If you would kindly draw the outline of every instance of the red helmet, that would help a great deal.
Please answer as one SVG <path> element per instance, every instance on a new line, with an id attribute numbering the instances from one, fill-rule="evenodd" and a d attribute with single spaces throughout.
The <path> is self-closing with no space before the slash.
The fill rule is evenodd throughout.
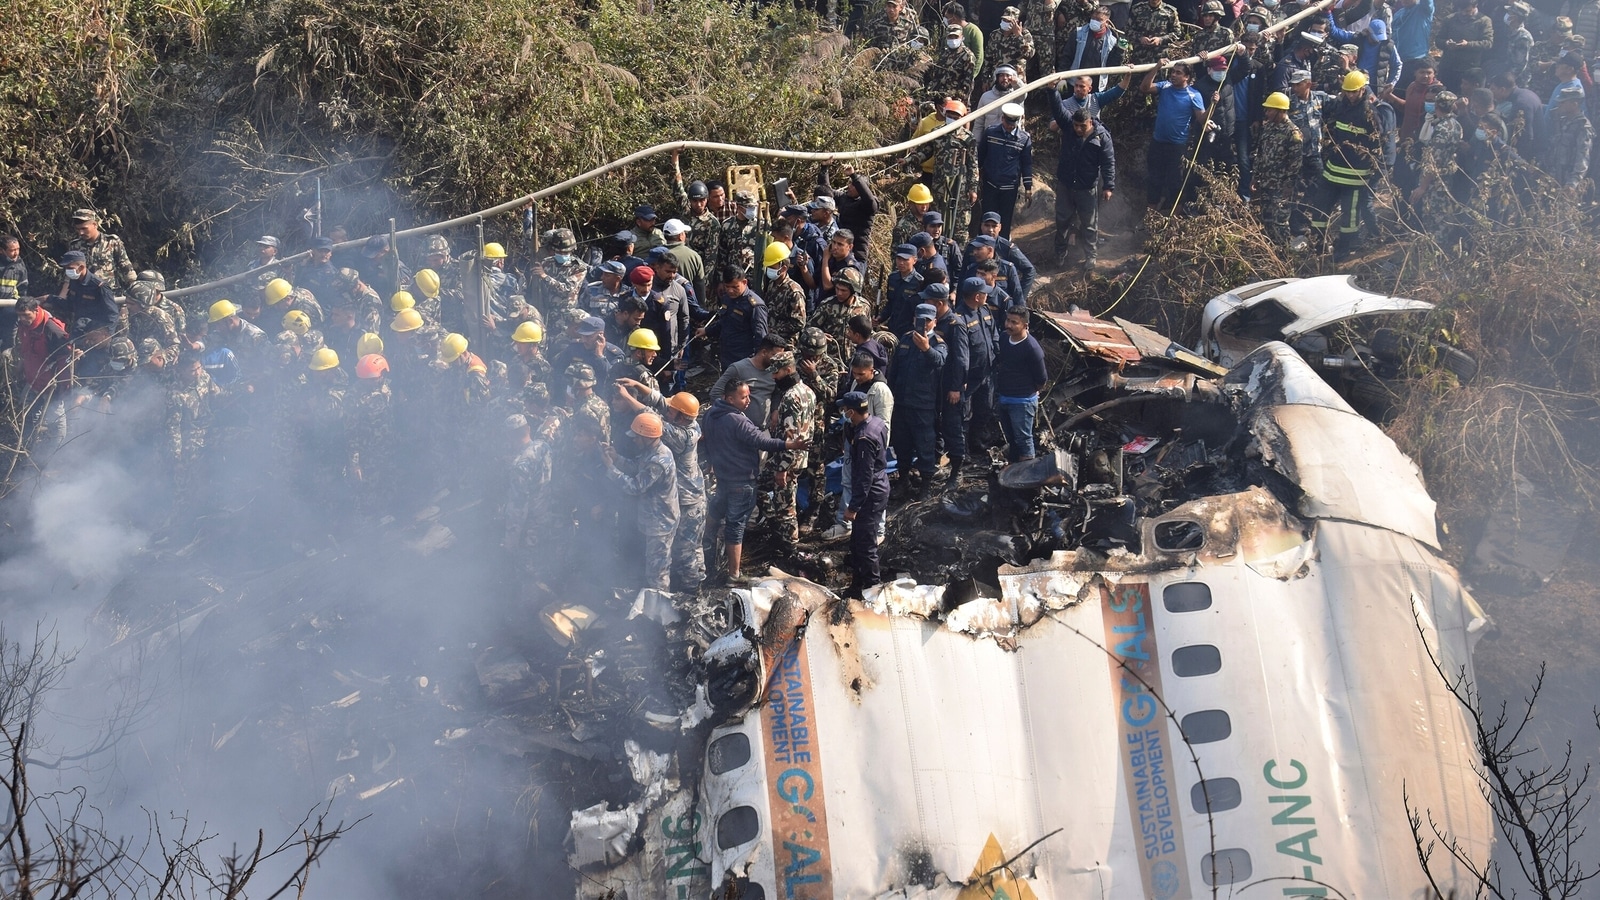
<path id="1" fill-rule="evenodd" d="M 374 353 L 361 357 L 356 368 L 356 373 L 359 379 L 373 379 L 381 377 L 389 372 L 389 365 L 384 356 Z"/>

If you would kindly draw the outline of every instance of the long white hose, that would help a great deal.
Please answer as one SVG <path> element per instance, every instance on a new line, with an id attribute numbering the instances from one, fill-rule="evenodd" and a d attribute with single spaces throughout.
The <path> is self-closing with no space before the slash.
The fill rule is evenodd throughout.
<path id="1" fill-rule="evenodd" d="M 1065 78 L 1080 76 L 1141 74 L 1157 67 L 1157 63 L 1114 67 L 1088 68 L 1050 74 L 1025 84 L 985 105 L 972 110 L 964 117 L 919 137 L 887 146 L 846 151 L 814 152 L 753 147 L 707 141 L 683 140 L 657 144 L 587 171 L 561 182 L 481 211 L 443 221 L 397 231 L 395 238 L 419 236 L 476 223 L 483 219 L 519 210 L 531 203 L 563 192 L 614 170 L 659 154 L 687 150 L 700 150 L 740 155 L 814 162 L 863 159 L 898 155 L 943 137 L 952 130 L 975 120 L 1040 88 L 1053 88 Z M 257 277 L 253 272 L 245 272 L 198 285 L 165 291 L 167 297 L 180 297 L 233 284 Z M 1263 36 L 1281 32 L 1303 20 L 1338 4 L 1342 0 L 1321 0 L 1309 8 L 1261 31 Z M 1215 51 L 1170 62 L 1201 63 L 1220 56 L 1229 56 L 1244 47 L 1236 43 Z M 335 250 L 362 246 L 368 237 L 335 244 Z M 277 260 L 278 265 L 309 257 L 309 250 Z"/>

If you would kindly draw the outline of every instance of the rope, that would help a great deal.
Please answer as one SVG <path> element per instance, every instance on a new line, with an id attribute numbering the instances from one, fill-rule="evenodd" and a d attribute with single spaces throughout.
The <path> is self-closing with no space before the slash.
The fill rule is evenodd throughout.
<path id="1" fill-rule="evenodd" d="M 1024 84 L 987 104 L 970 111 L 966 116 L 919 137 L 887 146 L 846 151 L 814 152 L 754 147 L 709 141 L 685 140 L 656 144 L 529 194 L 480 211 L 435 223 L 396 231 L 395 239 L 420 236 L 480 222 L 486 218 L 516 211 L 529 204 L 566 191 L 612 171 L 660 154 L 690 150 L 810 162 L 858 160 L 898 155 L 939 139 L 960 127 L 978 119 L 1041 88 L 1053 88 L 1064 79 L 1079 76 L 1138 74 L 1157 68 L 1158 63 L 1092 68 L 1053 73 Z M 257 278 L 259 273 L 246 272 L 197 285 L 163 292 L 168 297 L 181 297 Z M 1264 36 L 1282 31 L 1313 15 L 1319 14 L 1342 0 L 1320 0 L 1314 6 L 1258 32 Z M 1168 62 L 1196 65 L 1244 49 L 1238 42 L 1215 51 Z M 352 249 L 364 245 L 367 237 L 334 244 L 334 249 Z M 277 260 L 279 266 L 309 257 L 309 250 Z"/>

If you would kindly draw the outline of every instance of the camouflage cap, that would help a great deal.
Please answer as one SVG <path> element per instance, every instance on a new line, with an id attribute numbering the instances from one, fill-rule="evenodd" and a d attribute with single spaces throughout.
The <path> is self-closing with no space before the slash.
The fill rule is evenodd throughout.
<path id="1" fill-rule="evenodd" d="M 138 347 L 139 355 L 142 360 L 148 360 L 160 353 L 161 347 L 159 341 L 154 338 L 145 338 L 140 341 Z"/>
<path id="2" fill-rule="evenodd" d="M 1014 21 L 1020 20 L 1020 9 L 1015 6 L 1006 6 L 1003 11 L 1002 18 Z"/>
<path id="3" fill-rule="evenodd" d="M 575 236 L 571 229 L 565 228 L 558 228 L 551 233 L 549 244 L 551 250 L 555 252 L 568 252 L 577 248 L 577 242 Z"/>
<path id="4" fill-rule="evenodd" d="M 796 363 L 794 352 L 787 350 L 783 350 L 772 356 L 767 367 L 769 372 L 794 367 Z"/>
<path id="5" fill-rule="evenodd" d="M 568 379 L 580 386 L 594 386 L 597 381 L 594 369 L 589 365 L 581 363 L 575 363 L 567 368 L 565 374 Z"/>
<path id="6" fill-rule="evenodd" d="M 582 325 L 589 317 L 589 313 L 581 308 L 574 307 L 561 311 L 564 321 L 560 322 L 564 328 L 573 328 Z"/>
<path id="7" fill-rule="evenodd" d="M 504 419 L 503 426 L 509 431 L 517 431 L 528 427 L 528 423 L 526 417 L 521 414 L 511 414 Z"/>
<path id="8" fill-rule="evenodd" d="M 163 274 L 157 270 L 150 269 L 142 270 L 137 273 L 137 281 L 153 283 L 159 290 L 164 290 L 166 286 Z"/>
<path id="9" fill-rule="evenodd" d="M 814 326 L 808 326 L 799 335 L 797 343 L 802 352 L 809 351 L 821 351 L 827 348 L 829 339 L 826 333 Z"/>
<path id="10" fill-rule="evenodd" d="M 109 355 L 114 362 L 129 363 L 136 361 L 136 351 L 131 340 L 125 337 L 119 337 L 111 341 L 109 348 Z"/>
<path id="11" fill-rule="evenodd" d="M 93 209 L 82 208 L 74 211 L 71 218 L 75 222 L 93 222 L 98 223 L 100 220 L 99 214 Z"/>
<path id="12" fill-rule="evenodd" d="M 848 267 L 837 274 L 834 278 L 835 283 L 842 283 L 850 286 L 852 290 L 859 291 L 861 280 L 859 273 L 854 267 Z"/>
<path id="13" fill-rule="evenodd" d="M 530 382 L 523 390 L 522 395 L 525 404 L 532 402 L 539 407 L 547 406 L 550 401 L 548 385 L 543 382 Z"/>
<path id="14" fill-rule="evenodd" d="M 431 255 L 441 253 L 448 254 L 451 249 L 449 242 L 443 235 L 430 235 L 425 242 L 425 252 Z"/>
<path id="15" fill-rule="evenodd" d="M 755 194 L 751 191 L 742 189 L 734 192 L 734 199 L 736 203 L 748 206 L 756 204 L 757 200 Z"/>
<path id="16" fill-rule="evenodd" d="M 151 305 L 155 300 L 158 294 L 158 289 L 153 283 L 142 281 L 138 281 L 128 288 L 128 299 L 145 306 Z"/>
<path id="17" fill-rule="evenodd" d="M 341 268 L 338 273 L 340 280 L 346 288 L 353 288 L 361 282 L 360 274 L 356 269 L 350 268 Z"/>

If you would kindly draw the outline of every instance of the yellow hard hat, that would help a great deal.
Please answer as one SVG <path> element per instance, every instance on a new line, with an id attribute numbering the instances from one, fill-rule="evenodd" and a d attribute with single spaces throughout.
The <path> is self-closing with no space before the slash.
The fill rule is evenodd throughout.
<path id="1" fill-rule="evenodd" d="M 928 187 L 920 182 L 912 186 L 909 191 L 907 197 L 908 201 L 914 203 L 929 203 L 933 202 L 933 197 Z"/>
<path id="2" fill-rule="evenodd" d="M 506 251 L 502 244 L 495 242 L 490 242 L 485 245 L 483 252 L 483 257 L 487 259 L 503 259 L 507 257 Z"/>
<path id="3" fill-rule="evenodd" d="M 311 322 L 308 315 L 304 312 L 299 310 L 290 310 L 282 317 L 282 327 L 287 330 L 297 335 L 304 335 L 311 330 Z"/>
<path id="4" fill-rule="evenodd" d="M 324 347 L 319 349 L 312 355 L 308 368 L 312 371 L 325 371 L 336 367 L 340 364 L 338 354 L 332 348 Z"/>
<path id="5" fill-rule="evenodd" d="M 421 291 L 425 298 L 431 299 L 439 297 L 441 289 L 441 282 L 438 274 L 433 269 L 423 269 L 414 274 L 413 281 L 416 287 Z"/>
<path id="6" fill-rule="evenodd" d="M 659 352 L 661 348 L 657 337 L 651 329 L 641 327 L 633 330 L 628 337 L 627 343 L 630 348 L 643 349 Z"/>
<path id="7" fill-rule="evenodd" d="M 513 333 L 512 340 L 517 343 L 541 343 L 543 336 L 542 326 L 538 322 L 527 321 L 520 324 Z"/>
<path id="8" fill-rule="evenodd" d="M 790 250 L 783 242 L 774 241 L 767 246 L 763 256 L 763 266 L 769 268 L 789 259 Z"/>
<path id="9" fill-rule="evenodd" d="M 422 327 L 423 321 L 420 314 L 414 309 L 405 309 L 396 314 L 390 325 L 390 330 L 401 333 L 414 331 Z"/>
<path id="10" fill-rule="evenodd" d="M 1358 91 L 1366 87 L 1368 83 L 1368 78 L 1366 74 L 1359 70 L 1350 70 L 1344 77 L 1341 84 L 1341 90 L 1346 91 Z"/>
<path id="11" fill-rule="evenodd" d="M 466 337 L 458 333 L 448 333 L 440 342 L 438 353 L 441 360 L 446 363 L 452 363 L 467 351 L 468 341 Z"/>
<path id="12" fill-rule="evenodd" d="M 214 323 L 238 314 L 239 306 L 226 299 L 222 299 L 213 303 L 209 308 L 208 323 Z"/>
<path id="13" fill-rule="evenodd" d="M 391 297 L 389 302 L 392 311 L 397 312 L 414 307 L 416 302 L 414 296 L 407 291 L 402 290 L 394 293 Z"/>
<path id="14" fill-rule="evenodd" d="M 384 350 L 384 344 L 380 335 L 375 333 L 367 332 L 358 339 L 357 348 L 357 354 L 358 358 L 374 354 L 382 354 Z"/>
<path id="15" fill-rule="evenodd" d="M 1290 101 L 1286 94 L 1282 92 L 1273 92 L 1267 97 L 1263 103 L 1264 108 L 1283 110 L 1286 111 L 1290 109 Z"/>
<path id="16" fill-rule="evenodd" d="M 282 278 L 274 278 L 265 287 L 265 296 L 267 305 L 274 305 L 282 301 L 294 290 L 290 282 Z"/>

